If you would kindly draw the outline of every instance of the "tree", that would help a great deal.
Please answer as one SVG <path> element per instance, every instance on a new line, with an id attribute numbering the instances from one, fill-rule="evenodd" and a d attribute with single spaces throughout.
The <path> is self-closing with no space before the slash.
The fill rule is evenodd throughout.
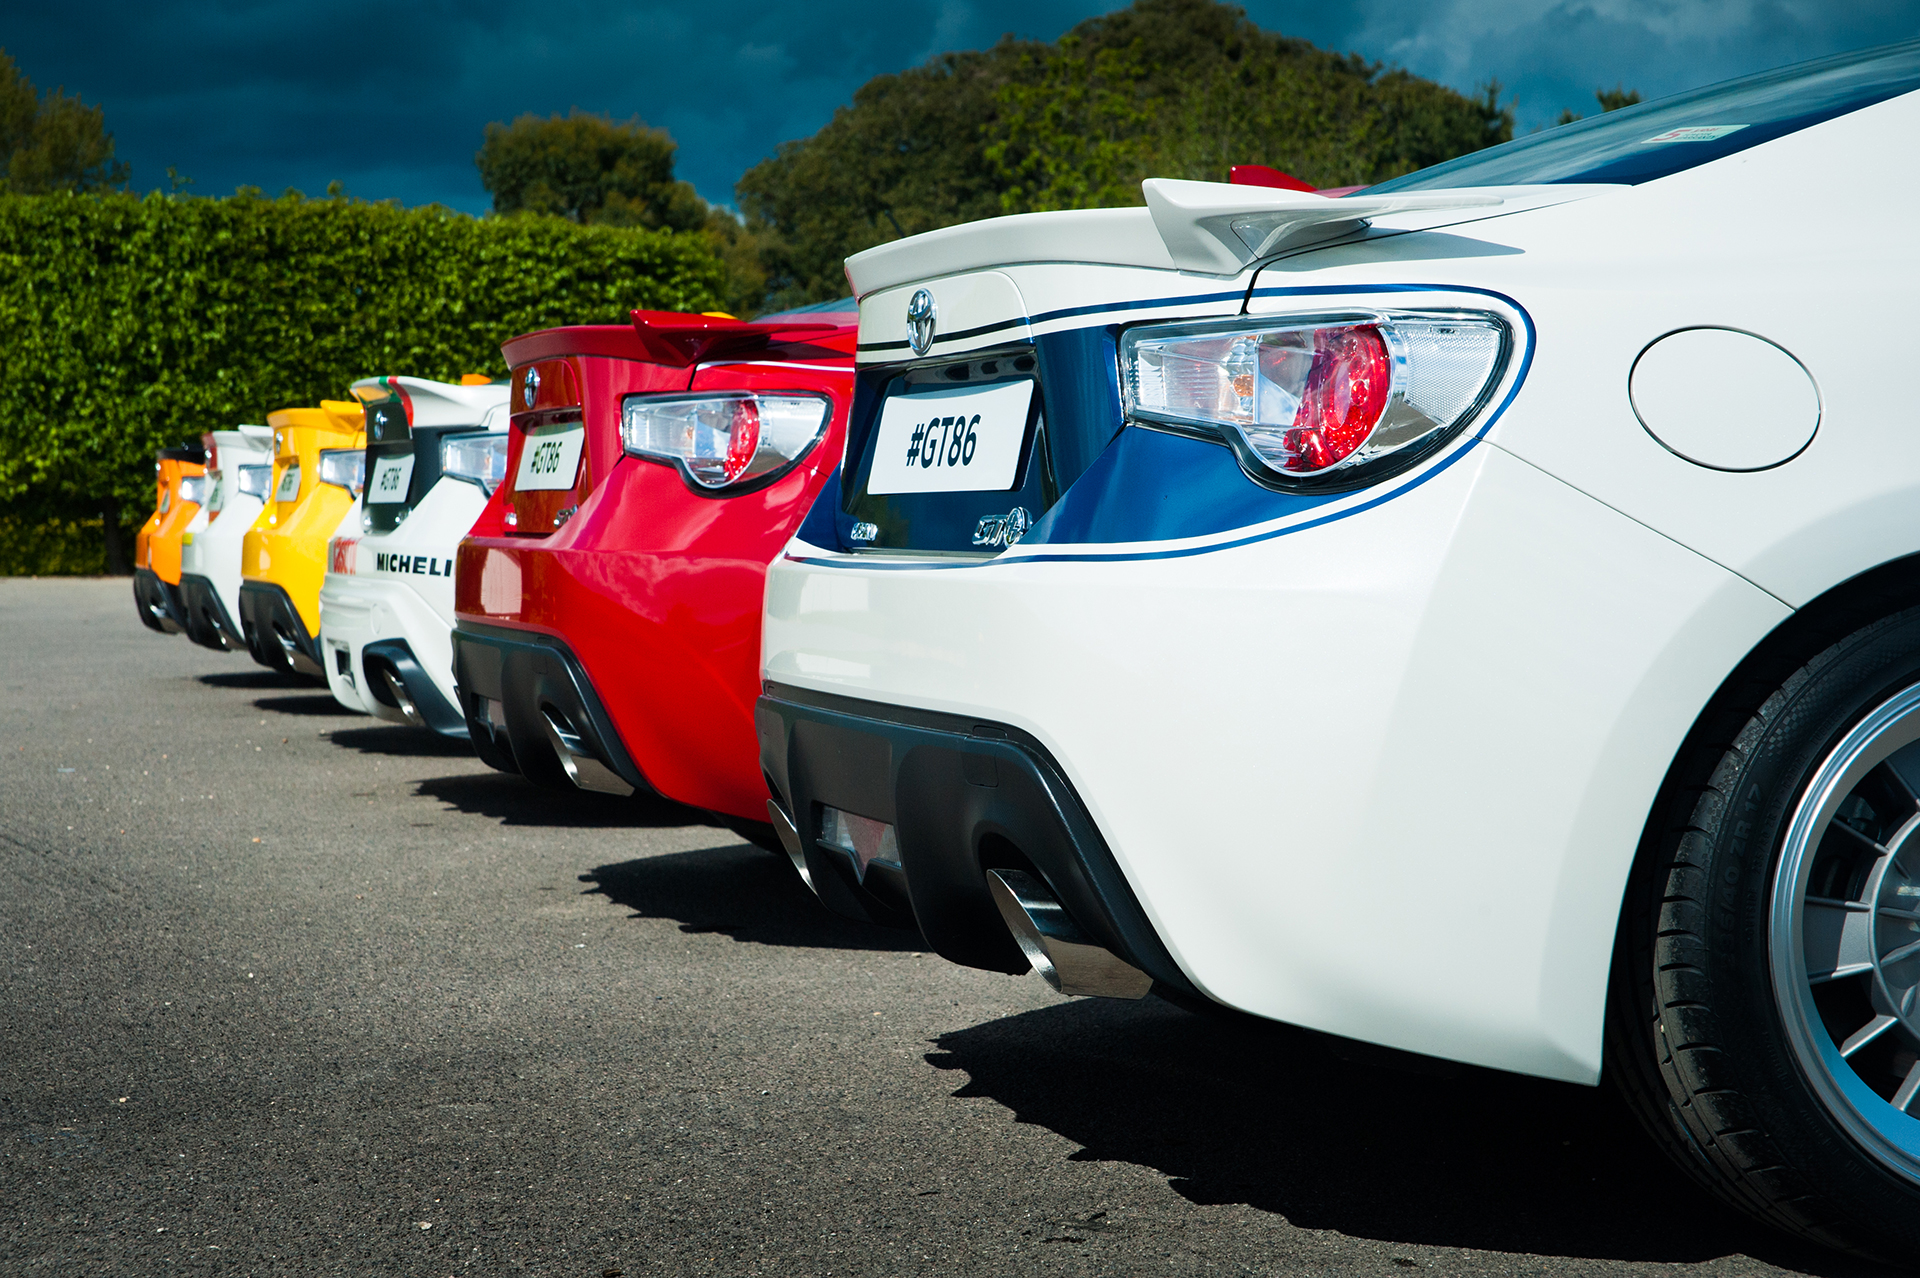
<path id="1" fill-rule="evenodd" d="M 1497 83 L 1473 98 L 1410 74 L 1260 29 L 1237 7 L 1211 0 L 1136 0 L 1131 7 L 1083 22 L 1052 44 L 1004 38 L 989 51 L 941 55 L 920 68 L 872 79 L 812 138 L 788 143 L 743 176 L 735 190 L 766 274 L 770 304 L 789 305 L 843 295 L 845 256 L 901 236 L 1008 212 L 1140 203 L 1140 180 L 1157 175 L 1224 181 L 1233 163 L 1268 163 L 1322 186 L 1370 183 L 1511 138 L 1512 113 L 1499 105 Z"/>
<path id="2" fill-rule="evenodd" d="M 1139 183 L 1149 175 L 1225 181 L 1233 163 L 1268 163 L 1318 186 L 1367 185 L 1511 138 L 1512 114 L 1499 106 L 1497 83 L 1476 99 L 1410 74 L 1262 30 L 1239 9 L 1209 0 L 1138 0 L 1130 8 L 1083 22 L 1045 54 L 1037 84 L 1012 83 L 1000 90 L 1001 109 L 989 131 L 988 151 L 1007 184 L 1001 195 L 1005 211 L 1140 203 Z"/>
<path id="3" fill-rule="evenodd" d="M 41 95 L 4 50 L 0 48 L 0 193 L 37 194 L 124 189 L 128 182 L 129 166 L 114 159 L 114 139 L 105 129 L 102 107 L 87 107 L 78 97 L 65 94 L 63 87 Z"/>
<path id="4" fill-rule="evenodd" d="M 812 138 L 783 144 L 774 156 L 749 169 L 736 186 L 737 200 L 760 247 L 771 308 L 826 300 L 846 294 L 843 259 L 854 252 L 907 235 L 998 214 L 1002 181 L 983 149 L 980 130 L 997 114 L 997 89 L 1021 68 L 1021 57 L 1045 47 L 1008 38 L 989 51 L 945 54 L 916 69 L 874 77 Z"/>
<path id="5" fill-rule="evenodd" d="M 706 224 L 709 210 L 690 185 L 672 176 L 676 145 L 666 131 L 648 127 L 637 117 L 623 123 L 575 109 L 570 115 L 545 118 L 527 113 L 508 125 L 490 122 L 475 160 L 497 214 L 554 214 L 579 223 L 681 230 L 692 230 Z"/>
<path id="6" fill-rule="evenodd" d="M 1603 113 L 1611 112 L 1629 106 L 1636 105 L 1642 101 L 1642 95 L 1636 90 L 1628 90 L 1618 83 L 1613 90 L 1601 89 L 1596 90 L 1595 97 Z M 1563 109 L 1555 124 L 1563 125 L 1585 118 L 1569 109 Z"/>

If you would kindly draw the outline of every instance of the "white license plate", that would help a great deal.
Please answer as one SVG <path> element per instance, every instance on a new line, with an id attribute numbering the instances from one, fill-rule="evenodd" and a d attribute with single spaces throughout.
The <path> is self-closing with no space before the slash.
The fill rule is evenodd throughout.
<path id="1" fill-rule="evenodd" d="M 415 457 L 410 453 L 403 456 L 379 457 L 365 487 L 365 502 L 369 504 L 382 504 L 401 503 L 407 499 Z"/>
<path id="2" fill-rule="evenodd" d="M 278 502 L 288 502 L 297 499 L 301 481 L 301 468 L 297 463 L 288 466 L 282 473 L 274 494 L 274 500 Z"/>
<path id="3" fill-rule="evenodd" d="M 514 482 L 516 491 L 563 490 L 572 488 L 576 480 L 584 442 L 584 426 L 575 425 L 529 434 L 525 442 Z"/>
<path id="4" fill-rule="evenodd" d="M 865 489 L 872 494 L 959 491 L 1003 491 L 1012 489 L 1019 466 L 1033 389 L 1033 382 L 1025 380 L 983 388 L 944 387 L 889 397 L 883 406 L 873 461 Z"/>

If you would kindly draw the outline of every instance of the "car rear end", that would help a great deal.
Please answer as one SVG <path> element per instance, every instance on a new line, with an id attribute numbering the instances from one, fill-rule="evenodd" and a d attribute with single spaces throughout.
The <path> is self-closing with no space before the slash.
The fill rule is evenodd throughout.
<path id="1" fill-rule="evenodd" d="M 181 549 L 183 536 L 200 512 L 206 493 L 206 455 L 203 445 L 196 441 L 161 450 L 156 456 L 156 509 L 136 536 L 134 590 L 137 608 L 144 624 L 161 633 L 179 633 L 185 628 L 186 614 L 181 593 Z"/>
<path id="2" fill-rule="evenodd" d="M 505 475 L 507 386 L 481 378 L 460 385 L 407 377 L 366 378 L 352 387 L 367 413 L 366 482 L 359 504 L 329 543 L 327 575 L 320 594 L 321 642 L 330 689 L 346 707 L 461 739 L 468 735 L 453 683 L 451 633 L 454 622 L 454 569 L 456 549 Z"/>
<path id="3" fill-rule="evenodd" d="M 206 438 L 208 498 L 201 517 L 183 538 L 181 588 L 186 633 L 194 642 L 218 650 L 233 650 L 247 646 L 238 620 L 242 546 L 247 533 L 261 512 L 272 481 L 272 428 L 258 424 L 209 433 Z"/>
<path id="4" fill-rule="evenodd" d="M 915 924 L 943 956 L 990 970 L 1047 970 L 1068 992 L 1142 994 L 1151 986 L 1355 1039 L 1555 1078 L 1596 1079 L 1612 924 L 1650 792 L 1713 683 L 1787 612 L 1762 590 L 1498 447 L 1518 422 L 1531 432 L 1602 393 L 1528 398 L 1547 350 L 1526 303 L 1593 218 L 1629 216 L 1637 188 L 1576 184 L 1346 197 L 1150 181 L 1147 209 L 1035 215 L 935 233 L 849 262 L 861 294 L 861 368 L 845 472 L 768 575 L 761 752 L 792 855 L 821 899 L 851 915 Z M 1563 310 L 1548 384 L 1594 378 L 1579 356 L 1598 316 Z"/>
<path id="5" fill-rule="evenodd" d="M 242 629 L 249 651 L 258 663 L 285 674 L 325 678 L 324 658 L 319 645 L 319 591 L 325 571 L 328 542 L 354 504 L 364 462 L 363 410 L 357 401 L 323 401 L 318 407 L 285 409 L 270 415 L 274 453 L 270 488 L 263 509 L 244 539 L 239 607 Z"/>
<path id="6" fill-rule="evenodd" d="M 549 784 L 621 793 L 648 790 L 722 815 L 764 835 L 765 801 L 752 726 L 765 569 L 839 464 L 855 336 L 850 313 L 815 312 L 746 323 L 718 317 L 637 311 L 633 327 L 560 329 L 516 339 L 503 348 L 514 371 L 508 476 L 460 552 L 455 669 L 476 750 L 489 762 Z"/>

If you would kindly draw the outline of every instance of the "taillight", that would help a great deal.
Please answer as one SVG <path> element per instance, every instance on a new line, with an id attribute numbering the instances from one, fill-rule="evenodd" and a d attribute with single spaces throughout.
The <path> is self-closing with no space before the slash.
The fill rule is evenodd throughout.
<path id="1" fill-rule="evenodd" d="M 272 469 L 272 464 L 263 463 L 239 466 L 236 487 L 240 493 L 265 501 Z"/>
<path id="2" fill-rule="evenodd" d="M 1252 472 L 1270 481 L 1365 480 L 1397 467 L 1390 455 L 1411 463 L 1464 424 L 1498 375 L 1507 343 L 1507 327 L 1490 314 L 1344 316 L 1317 321 L 1274 320 L 1145 327 L 1131 330 L 1121 340 L 1127 413 L 1137 420 L 1203 429 L 1232 443 Z"/>
<path id="3" fill-rule="evenodd" d="M 504 480 L 508 447 L 508 435 L 502 431 L 443 437 L 441 444 L 441 463 L 443 473 L 477 484 L 489 495 Z"/>
<path id="4" fill-rule="evenodd" d="M 363 449 L 331 449 L 320 451 L 319 472 L 321 482 L 342 488 L 357 495 L 361 490 L 365 466 L 365 453 Z"/>
<path id="5" fill-rule="evenodd" d="M 677 465 L 689 481 L 703 490 L 740 489 L 771 480 L 798 461 L 824 433 L 831 414 L 831 400 L 815 394 L 764 394 L 733 392 L 708 395 L 628 396 L 622 404 L 622 440 L 627 454 Z"/>

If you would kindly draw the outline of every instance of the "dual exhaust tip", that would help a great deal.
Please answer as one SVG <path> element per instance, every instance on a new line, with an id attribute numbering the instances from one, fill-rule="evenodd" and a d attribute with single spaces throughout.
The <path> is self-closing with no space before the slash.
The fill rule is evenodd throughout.
<path id="1" fill-rule="evenodd" d="M 1006 925 L 1030 964 L 1056 991 L 1066 995 L 1139 1000 L 1150 991 L 1153 979 L 1092 939 L 1039 879 L 1018 870 L 996 869 L 986 871 L 987 887 Z M 797 872 L 810 890 L 819 895 L 806 862 L 802 841 L 794 821 L 779 803 L 768 801 L 769 818 Z"/>
<path id="2" fill-rule="evenodd" d="M 1128 999 L 1141 999 L 1151 990 L 1152 978 L 1102 946 L 1086 934 L 1040 880 L 1021 871 L 996 869 L 986 871 L 987 886 L 1010 932 L 1033 967 L 1055 990 L 1063 994 Z"/>
<path id="3" fill-rule="evenodd" d="M 542 706 L 540 719 L 549 743 L 566 775 L 578 789 L 624 797 L 631 796 L 636 789 L 602 761 L 576 732 L 550 709 Z"/>

